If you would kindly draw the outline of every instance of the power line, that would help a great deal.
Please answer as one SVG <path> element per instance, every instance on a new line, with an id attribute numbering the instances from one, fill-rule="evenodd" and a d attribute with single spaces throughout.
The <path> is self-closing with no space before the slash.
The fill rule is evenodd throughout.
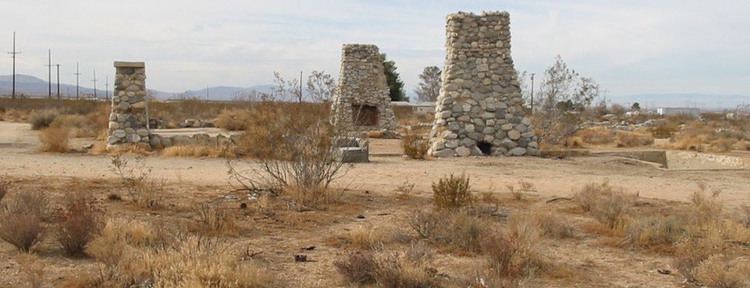
<path id="1" fill-rule="evenodd" d="M 16 32 L 13 32 L 13 51 L 7 53 L 12 56 L 12 87 L 12 99 L 16 99 L 16 55 L 21 53 L 20 51 L 16 51 Z"/>

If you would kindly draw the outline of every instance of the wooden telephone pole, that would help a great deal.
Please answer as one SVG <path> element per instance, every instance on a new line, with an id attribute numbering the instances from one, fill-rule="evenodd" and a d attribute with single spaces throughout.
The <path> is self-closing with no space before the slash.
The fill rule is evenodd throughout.
<path id="1" fill-rule="evenodd" d="M 16 99 L 16 55 L 21 54 L 21 52 L 20 51 L 16 51 L 16 32 L 13 32 L 13 51 L 7 53 L 12 56 L 12 99 Z"/>

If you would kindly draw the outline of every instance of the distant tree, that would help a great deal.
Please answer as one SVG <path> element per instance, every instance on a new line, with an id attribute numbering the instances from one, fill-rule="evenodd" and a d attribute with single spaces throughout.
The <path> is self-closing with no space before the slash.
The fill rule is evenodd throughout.
<path id="1" fill-rule="evenodd" d="M 638 102 L 634 102 L 636 103 L 633 103 L 630 109 L 632 111 L 640 111 L 641 109 L 640 104 Z"/>
<path id="2" fill-rule="evenodd" d="M 392 101 L 406 101 L 408 100 L 403 89 L 404 84 L 400 78 L 400 74 L 396 72 L 397 68 L 394 61 L 390 60 L 387 60 L 386 54 L 382 52 L 381 56 L 385 70 L 387 82 L 389 89 L 389 94 Z"/>
<path id="3" fill-rule="evenodd" d="M 589 107 L 594 99 L 600 95 L 600 86 L 593 79 L 581 76 L 569 67 L 558 54 L 553 65 L 545 70 L 544 77 L 539 87 L 538 102 L 541 106 L 538 112 L 534 114 L 534 125 L 542 130 L 541 141 L 550 144 L 557 144 L 562 140 L 576 132 L 579 128 L 582 121 L 581 113 Z"/>
<path id="4" fill-rule="evenodd" d="M 284 79 L 279 72 L 274 72 L 274 88 L 273 93 L 272 100 L 293 101 L 297 101 L 302 102 L 302 95 L 301 93 L 299 79 L 293 78 L 290 80 Z"/>
<path id="5" fill-rule="evenodd" d="M 307 80 L 307 85 L 306 90 L 311 99 L 316 102 L 329 102 L 333 96 L 335 92 L 336 86 L 336 82 L 334 78 L 329 74 L 324 71 L 312 71 L 310 75 Z"/>
<path id="6" fill-rule="evenodd" d="M 441 75 L 441 69 L 436 66 L 429 66 L 424 68 L 423 72 L 419 75 L 420 81 L 418 88 L 414 90 L 419 100 L 425 102 L 432 102 L 436 101 L 439 94 L 442 82 Z"/>

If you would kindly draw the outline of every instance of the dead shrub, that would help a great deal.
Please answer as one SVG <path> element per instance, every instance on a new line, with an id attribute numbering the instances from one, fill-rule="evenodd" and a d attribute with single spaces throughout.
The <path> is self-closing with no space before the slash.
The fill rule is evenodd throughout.
<path id="1" fill-rule="evenodd" d="M 60 115 L 54 119 L 54 121 L 48 126 L 51 128 L 66 128 L 70 129 L 72 135 L 75 135 L 75 137 L 94 137 L 98 136 L 100 127 L 98 127 L 96 122 L 92 122 L 86 117 L 82 115 Z"/>
<path id="2" fill-rule="evenodd" d="M 111 168 L 119 178 L 122 185 L 123 185 L 131 200 L 139 206 L 150 209 L 156 209 L 161 207 L 165 192 L 165 181 L 151 180 L 150 175 L 152 168 L 145 166 L 144 158 L 139 156 L 134 157 L 132 162 L 127 158 L 120 155 L 114 155 L 111 159 Z"/>
<path id="3" fill-rule="evenodd" d="M 616 135 L 613 131 L 605 128 L 600 128 L 589 128 L 578 131 L 576 134 L 583 142 L 594 145 L 601 145 L 613 143 L 615 140 Z"/>
<path id="4" fill-rule="evenodd" d="M 70 128 L 64 127 L 57 128 L 55 127 L 50 127 L 42 130 L 39 135 L 39 139 L 41 143 L 40 151 L 45 152 L 51 152 L 64 153 L 69 151 L 69 147 L 68 145 L 71 131 Z"/>
<path id="5" fill-rule="evenodd" d="M 426 156 L 429 146 L 428 141 L 419 135 L 409 127 L 405 131 L 401 136 L 401 145 L 404 151 L 404 154 L 411 159 L 424 160 Z"/>
<path id="6" fill-rule="evenodd" d="M 704 229 L 709 228 L 712 226 L 718 226 L 721 219 L 721 214 L 723 205 L 718 198 L 721 192 L 720 190 L 714 190 L 709 197 L 706 193 L 707 187 L 703 184 L 699 182 L 699 190 L 694 191 L 690 198 L 692 211 L 689 215 L 692 224 Z"/>
<path id="7" fill-rule="evenodd" d="M 47 215 L 48 200 L 45 194 L 39 191 L 30 191 L 12 195 L 16 197 L 8 199 L 0 210 L 0 219 L 4 219 L 0 224 L 0 238 L 13 245 L 21 251 L 25 252 L 29 251 L 42 241 L 46 228 L 42 221 Z"/>
<path id="8" fill-rule="evenodd" d="M 164 157 L 198 157 L 221 158 L 233 158 L 237 157 L 235 150 L 229 147 L 223 147 L 199 145 L 179 145 L 177 146 L 170 146 L 161 150 L 160 155 Z"/>
<path id="9" fill-rule="evenodd" d="M 671 251 L 674 245 L 684 238 L 688 230 L 687 223 L 683 215 L 671 215 L 669 216 L 652 216 L 636 217 L 629 222 L 625 228 L 625 241 L 631 245 L 636 247 L 666 251 Z"/>
<path id="10" fill-rule="evenodd" d="M 482 244 L 482 252 L 487 258 L 490 269 L 499 277 L 513 279 L 518 279 L 526 277 L 544 268 L 545 264 L 538 252 L 537 244 L 540 237 L 540 232 L 534 224 L 529 221 L 517 219 L 512 221 L 507 229 L 502 230 L 495 233 L 490 233 L 484 240 Z"/>
<path id="11" fill-rule="evenodd" d="M 739 288 L 746 287 L 750 282 L 750 259 L 747 257 L 738 257 L 733 259 L 724 255 L 713 255 L 701 263 L 697 268 L 695 277 L 698 282 L 712 288 Z"/>
<path id="12" fill-rule="evenodd" d="M 651 133 L 653 137 L 662 139 L 667 138 L 671 138 L 679 129 L 679 125 L 676 123 L 664 120 L 660 121 L 656 121 L 656 125 L 650 128 Z"/>
<path id="13" fill-rule="evenodd" d="M 352 247 L 357 249 L 364 250 L 374 249 L 382 245 L 385 241 L 385 236 L 383 232 L 372 227 L 358 226 L 349 231 L 345 235 L 345 239 L 348 245 Z"/>
<path id="14" fill-rule="evenodd" d="M 624 227 L 624 217 L 629 209 L 634 203 L 636 196 L 626 194 L 621 189 L 617 189 L 611 186 L 607 181 L 600 184 L 591 183 L 584 186 L 574 197 L 582 210 L 592 216 L 611 230 L 618 230 Z"/>
<path id="15" fill-rule="evenodd" d="M 440 244 L 446 245 L 456 252 L 467 253 L 476 253 L 480 252 L 482 239 L 488 232 L 489 222 L 480 218 L 458 211 L 417 211 L 409 221 L 409 225 L 421 238 L 430 240 Z"/>
<path id="16" fill-rule="evenodd" d="M 42 288 L 45 281 L 44 277 L 45 273 L 45 263 L 40 259 L 36 256 L 29 254 L 21 254 L 16 257 L 16 262 L 19 264 L 21 273 L 26 280 L 30 287 L 35 288 Z"/>
<path id="17" fill-rule="evenodd" d="M 59 216 L 60 220 L 57 235 L 57 240 L 60 244 L 67 255 L 72 256 L 82 255 L 86 246 L 99 232 L 104 224 L 102 218 L 103 212 L 102 208 L 97 205 L 94 198 L 89 193 L 79 192 L 67 196 Z"/>
<path id="18" fill-rule="evenodd" d="M 515 185 L 511 184 L 507 185 L 506 186 L 513 197 L 516 200 L 520 201 L 524 199 L 524 195 L 529 193 L 536 192 L 536 189 L 532 183 L 521 180 L 520 179 L 518 190 Z"/>
<path id="19" fill-rule="evenodd" d="M 51 110 L 44 110 L 42 111 L 35 111 L 31 113 L 30 118 L 29 116 L 32 130 L 40 130 L 49 127 L 58 115 L 57 111 Z"/>
<path id="20" fill-rule="evenodd" d="M 654 139 L 651 135 L 643 133 L 622 131 L 617 132 L 617 147 L 634 147 L 645 146 L 650 145 L 654 143 Z"/>
<path id="21" fill-rule="evenodd" d="M 244 110 L 222 110 L 222 112 L 218 115 L 214 121 L 214 125 L 219 128 L 225 129 L 231 131 L 240 131 L 245 129 L 248 122 L 251 116 L 249 112 Z"/>
<path id="22" fill-rule="evenodd" d="M 685 237 L 674 246 L 675 252 L 674 261 L 674 265 L 683 277 L 692 282 L 696 281 L 697 268 L 701 265 L 701 263 L 713 255 L 722 253 L 725 248 L 725 244 L 720 232 L 718 229 L 711 229 L 697 234 L 689 235 Z"/>
<path id="23" fill-rule="evenodd" d="M 375 271 L 377 266 L 374 253 L 367 251 L 366 252 L 360 251 L 349 254 L 342 259 L 338 260 L 333 263 L 336 269 L 344 278 L 348 283 L 361 285 L 375 282 Z"/>
<path id="24" fill-rule="evenodd" d="M 272 189 L 284 191 L 293 196 L 299 205 L 313 206 L 324 200 L 328 200 L 328 187 L 343 171 L 343 163 L 338 155 L 338 149 L 335 144 L 338 134 L 328 121 L 326 107 L 302 104 L 296 105 L 285 105 L 263 102 L 252 109 L 253 116 L 247 126 L 245 134 L 240 139 L 238 145 L 242 153 L 256 159 L 260 164 L 260 168 L 243 171 L 231 168 L 232 177 L 249 190 L 255 190 L 259 187 L 268 187 Z"/>
<path id="25" fill-rule="evenodd" d="M 463 207 L 472 201 L 472 195 L 470 189 L 470 178 L 464 175 L 456 176 L 450 174 L 449 176 L 440 178 L 437 183 L 433 182 L 432 184 L 433 196 L 433 203 L 439 208 L 446 208 L 450 209 Z"/>
<path id="26" fill-rule="evenodd" d="M 567 223 L 564 218 L 560 215 L 556 215 L 551 212 L 536 211 L 530 216 L 533 220 L 535 225 L 541 230 L 541 234 L 544 236 L 557 239 L 570 238 L 574 236 L 575 232 L 574 227 Z"/>
<path id="27" fill-rule="evenodd" d="M 227 210 L 212 204 L 203 203 L 197 206 L 195 209 L 197 217 L 193 223 L 192 230 L 202 235 L 210 235 L 214 236 L 225 235 L 235 235 L 237 232 L 237 227 L 233 215 L 227 211 Z"/>

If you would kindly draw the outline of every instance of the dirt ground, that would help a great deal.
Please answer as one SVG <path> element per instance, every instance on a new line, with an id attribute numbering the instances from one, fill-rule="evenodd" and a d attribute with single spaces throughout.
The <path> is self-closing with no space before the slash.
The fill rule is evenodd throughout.
<path id="1" fill-rule="evenodd" d="M 262 252 L 260 258 L 296 287 L 346 287 L 337 276 L 332 263 L 343 251 L 329 244 L 331 236 L 353 229 L 358 226 L 403 229 L 403 220 L 415 210 L 429 204 L 432 182 L 449 173 L 470 175 L 475 193 L 493 192 L 503 199 L 508 199 L 508 186 L 524 181 L 534 184 L 535 191 L 528 193 L 535 206 L 542 205 L 542 209 L 565 209 L 565 203 L 545 204 L 543 200 L 568 196 L 587 183 L 606 181 L 660 205 L 669 205 L 670 201 L 685 201 L 701 182 L 712 190 L 721 189 L 720 197 L 730 210 L 750 204 L 750 170 L 666 170 L 635 160 L 611 156 L 550 159 L 525 157 L 513 158 L 487 158 L 445 159 L 426 161 L 406 160 L 399 156 L 397 140 L 376 140 L 371 145 L 371 163 L 347 166 L 346 174 L 333 185 L 346 191 L 342 198 L 348 205 L 332 206 L 323 211 L 272 216 L 249 215 L 244 218 L 248 229 L 231 239 L 237 246 Z M 19 189 L 45 189 L 57 197 L 63 197 L 71 187 L 87 187 L 102 197 L 115 188 L 116 176 L 111 169 L 109 155 L 94 156 L 82 153 L 54 154 L 36 152 L 38 142 L 35 130 L 31 131 L 28 124 L 0 122 L 0 174 L 14 180 Z M 658 274 L 656 269 L 671 269 L 668 257 L 602 245 L 598 238 L 582 232 L 577 238 L 549 241 L 542 253 L 557 263 L 563 263 L 586 275 L 585 279 L 544 279 L 530 287 L 686 287 L 679 276 Z M 155 212 L 145 212 L 123 204 L 107 203 L 109 216 L 165 220 L 190 218 L 181 212 L 191 201 L 220 199 L 232 189 L 228 180 L 226 159 L 167 158 L 152 156 L 145 159 L 145 165 L 153 168 L 152 177 L 165 180 L 170 191 L 168 201 L 173 209 Z M 49 287 L 54 287 L 76 270 L 96 271 L 93 260 L 64 258 L 52 240 L 47 240 L 40 249 L 47 265 L 45 276 Z M 0 245 L 0 287 L 23 287 L 23 279 L 13 257 L 19 252 L 3 241 Z M 434 261 L 447 278 L 470 274 L 469 265 L 475 258 L 441 254 Z M 405 184 L 415 184 L 409 200 L 395 200 L 396 190 Z M 291 256 L 310 246 L 316 246 L 314 250 L 305 252 L 315 261 L 296 264 Z M 89 139 L 74 139 L 72 147 L 80 146 L 93 141 Z M 588 221 L 574 215 L 569 215 L 573 221 Z M 246 162 L 241 164 L 250 167 L 257 164 Z"/>

